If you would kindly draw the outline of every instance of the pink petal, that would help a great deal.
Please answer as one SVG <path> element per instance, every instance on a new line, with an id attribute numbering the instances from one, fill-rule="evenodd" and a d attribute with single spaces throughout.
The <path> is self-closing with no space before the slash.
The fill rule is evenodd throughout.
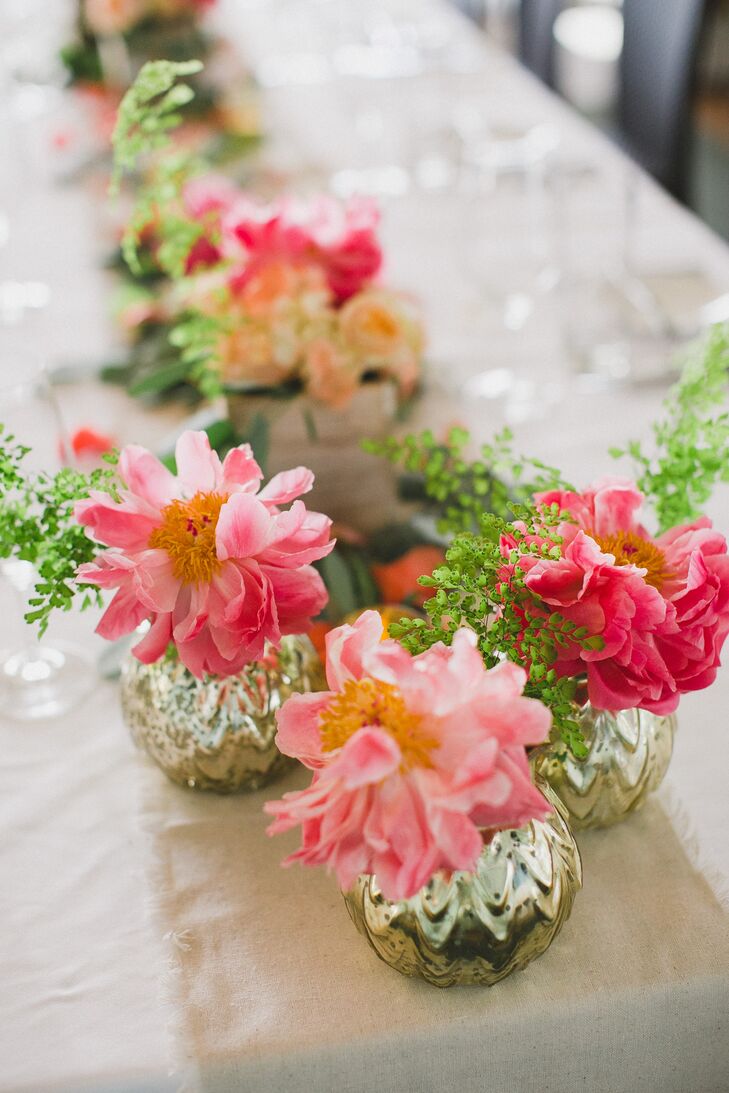
<path id="1" fill-rule="evenodd" d="M 211 450 L 209 439 L 205 432 L 188 430 L 181 435 L 176 444 L 175 455 L 178 479 L 189 496 L 199 492 L 213 492 L 222 484 L 223 470 L 218 454 Z"/>
<path id="2" fill-rule="evenodd" d="M 241 493 L 233 493 L 221 508 L 216 530 L 216 548 L 218 559 L 224 560 L 231 558 L 243 559 L 253 557 L 262 552 L 270 538 L 272 525 L 271 517 L 264 505 L 253 494 Z"/>
<path id="3" fill-rule="evenodd" d="M 284 569 L 262 565 L 261 570 L 268 579 L 275 599 L 282 633 L 301 633 L 307 630 L 313 618 L 319 614 L 327 604 L 329 596 L 321 576 L 313 567 L 305 566 L 298 569 Z"/>
<path id="4" fill-rule="evenodd" d="M 95 539 L 107 545 L 130 551 L 145 549 L 152 533 L 159 524 L 159 518 L 142 512 L 130 511 L 103 494 L 93 493 L 89 498 L 77 503 L 74 508 L 74 514 L 78 522 L 89 529 Z"/>
<path id="5" fill-rule="evenodd" d="M 130 585 L 120 587 L 100 619 L 95 631 L 102 637 L 112 641 L 132 632 L 148 615 L 148 609 L 140 603 Z"/>
<path id="6" fill-rule="evenodd" d="M 287 503 L 310 491 L 314 482 L 314 473 L 306 467 L 300 466 L 299 467 L 276 474 L 258 494 L 259 499 L 269 504 L 280 505 Z"/>
<path id="7" fill-rule="evenodd" d="M 329 769 L 332 775 L 339 777 L 348 789 L 355 789 L 370 783 L 376 783 L 398 770 L 402 757 L 399 746 L 391 736 L 382 730 L 374 728 L 363 728 L 355 732 L 346 743 L 331 764 Z"/>
<path id="8" fill-rule="evenodd" d="M 469 871 L 474 871 L 483 848 L 483 840 L 481 834 L 469 817 L 459 812 L 436 810 L 431 818 L 431 828 L 436 842 L 445 859 L 444 863 L 448 868 Z"/>
<path id="9" fill-rule="evenodd" d="M 244 444 L 229 451 L 226 455 L 222 465 L 223 486 L 231 490 L 236 486 L 246 486 L 254 493 L 263 476 L 264 475 L 254 457 L 250 444 Z"/>
<path id="10" fill-rule="evenodd" d="M 323 514 L 306 510 L 303 502 L 296 500 L 289 510 L 271 515 L 271 533 L 269 542 L 261 557 L 262 562 L 293 568 L 311 563 L 327 555 L 334 547 L 335 541 L 330 539 L 331 520 Z"/>
<path id="11" fill-rule="evenodd" d="M 171 614 L 158 614 L 147 634 L 132 649 L 133 655 L 144 664 L 151 664 L 164 655 L 172 637 Z"/>
<path id="12" fill-rule="evenodd" d="M 174 609 L 181 586 L 180 580 L 174 576 L 171 561 L 167 552 L 163 550 L 152 549 L 137 555 L 134 573 L 135 589 L 140 601 L 153 612 L 169 613 Z"/>
<path id="13" fill-rule="evenodd" d="M 137 445 L 127 445 L 121 452 L 119 460 L 119 473 L 122 480 L 131 492 L 143 498 L 152 505 L 160 509 L 167 505 L 175 497 L 176 481 L 171 472 L 149 450 Z"/>
<path id="14" fill-rule="evenodd" d="M 607 536 L 625 530 L 633 530 L 635 523 L 635 514 L 642 504 L 643 496 L 631 480 L 617 477 L 608 477 L 593 485 L 588 492 L 594 494 L 594 526 L 592 530 L 599 536 Z"/>
<path id="15" fill-rule="evenodd" d="M 176 643 L 188 641 L 198 633 L 204 624 L 206 616 L 206 610 L 209 593 L 209 586 L 205 584 L 181 586 L 173 613 L 173 635 Z"/>
<path id="16" fill-rule="evenodd" d="M 296 694 L 291 696 L 276 713 L 277 728 L 276 745 L 282 753 L 298 759 L 307 766 L 313 768 L 321 766 L 323 761 L 319 723 L 321 715 L 334 696 L 331 691 L 312 694 Z"/>
<path id="17" fill-rule="evenodd" d="M 362 613 L 353 625 L 345 624 L 329 632 L 326 636 L 326 673 L 329 686 L 334 691 L 341 690 L 345 682 L 350 679 L 360 679 L 364 673 L 363 658 L 368 652 L 379 643 L 384 632 L 383 620 L 377 611 L 369 610 Z"/>

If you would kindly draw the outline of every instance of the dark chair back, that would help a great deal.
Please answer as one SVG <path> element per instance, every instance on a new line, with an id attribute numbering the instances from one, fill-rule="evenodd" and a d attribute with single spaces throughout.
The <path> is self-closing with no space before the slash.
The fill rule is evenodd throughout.
<path id="1" fill-rule="evenodd" d="M 691 101 L 695 78 L 700 37 L 708 4 L 706 0 L 623 0 L 624 44 L 621 62 L 621 94 L 619 110 L 620 129 L 628 149 L 637 161 L 671 192 L 682 199 L 686 196 Z"/>
<path id="2" fill-rule="evenodd" d="M 553 37 L 554 22 L 563 5 L 562 0 L 521 0 L 519 12 L 519 55 L 523 64 L 529 68 L 547 84 L 553 87 L 553 58 L 554 54 Z"/>

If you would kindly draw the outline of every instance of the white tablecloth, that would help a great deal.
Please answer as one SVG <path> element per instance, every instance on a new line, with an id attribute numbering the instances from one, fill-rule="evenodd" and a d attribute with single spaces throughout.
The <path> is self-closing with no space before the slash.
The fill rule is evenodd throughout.
<path id="1" fill-rule="evenodd" d="M 401 978 L 378 962 L 353 930 L 333 881 L 310 872 L 278 870 L 287 843 L 265 840 L 262 794 L 227 800 L 184 793 L 134 751 L 121 721 L 115 685 L 97 683 L 82 707 L 51 725 L 0 722 L 1 873 L 0 1090 L 86 1089 L 325 1090 L 579 1090 L 669 1090 L 716 1093 L 729 1087 L 729 941 L 723 904 L 729 890 L 727 672 L 710 691 L 686 699 L 667 785 L 642 815 L 617 829 L 583 838 L 585 889 L 563 934 L 544 959 L 493 989 L 440 992 Z M 444 6 L 404 1 L 371 7 L 404 13 L 420 27 L 425 71 L 396 79 L 346 75 L 363 63 L 361 37 L 352 48 L 353 2 L 227 2 L 219 15 L 261 73 L 271 160 L 309 187 L 342 170 L 412 165 L 432 136 L 419 118 L 448 118 L 454 104 L 478 102 L 502 128 L 548 121 L 560 135 L 560 155 L 578 179 L 566 202 L 566 232 L 582 260 L 595 267 L 614 250 L 619 223 L 623 158 L 506 57 L 492 50 Z M 479 304 L 464 256 L 476 205 L 472 194 L 410 187 L 384 201 L 389 280 L 421 297 L 428 322 L 433 392 L 420 415 L 437 426 L 461 419 L 485 438 L 507 421 L 520 445 L 582 482 L 607 471 L 606 447 L 646 433 L 664 392 L 658 385 L 597 392 L 578 382 L 564 348 L 565 299 L 552 293 L 520 332 L 506 331 L 497 307 Z M 35 345 L 57 365 L 102 359 L 112 341 L 104 313 L 108 282 L 97 272 L 99 215 L 87 191 L 48 189 L 27 211 L 22 243 L 0 252 L 12 276 L 43 277 L 54 293 L 47 313 L 2 337 L 4 371 L 17 345 Z M 638 259 L 658 269 L 701 268 L 719 292 L 729 288 L 729 249 L 644 178 L 639 193 Z M 69 425 L 92 424 L 125 440 L 157 444 L 180 419 L 179 411 L 143 412 L 119 392 L 86 381 L 61 390 Z M 493 193 L 500 230 L 492 236 L 495 269 L 525 228 L 509 200 Z M 465 382 L 477 372 L 500 369 L 521 382 L 503 395 L 458 397 Z M 70 617 L 54 626 L 97 653 L 88 618 Z M 729 506 L 721 493 L 710 513 L 728 529 Z M 402 190 L 403 172 L 386 175 Z"/>

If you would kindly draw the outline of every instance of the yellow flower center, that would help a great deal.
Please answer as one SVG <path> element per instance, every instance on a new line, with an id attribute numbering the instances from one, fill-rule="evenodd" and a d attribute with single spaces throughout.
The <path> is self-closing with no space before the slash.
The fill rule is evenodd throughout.
<path id="1" fill-rule="evenodd" d="M 375 308 L 363 319 L 363 326 L 365 333 L 372 337 L 390 339 L 395 337 L 398 332 L 398 327 L 394 317 L 389 314 L 385 309 L 379 308 Z"/>
<path id="2" fill-rule="evenodd" d="M 374 727 L 387 732 L 399 745 L 402 755 L 402 768 L 408 770 L 417 767 L 432 767 L 431 752 L 439 742 L 427 733 L 427 726 L 421 716 L 408 710 L 402 695 L 395 686 L 369 677 L 358 681 L 350 680 L 345 683 L 341 692 L 335 696 L 320 716 L 320 733 L 323 750 L 329 752 L 341 747 L 361 728 Z"/>
<path id="3" fill-rule="evenodd" d="M 149 548 L 164 549 L 171 558 L 174 577 L 186 584 L 208 583 L 219 569 L 221 564 L 216 555 L 215 533 L 221 507 L 227 498 L 221 494 L 198 492 L 189 500 L 176 499 L 162 509 L 162 524 L 152 532 L 148 542 Z"/>
<path id="4" fill-rule="evenodd" d="M 634 532 L 620 531 L 603 537 L 592 535 L 603 552 L 613 554 L 617 565 L 626 565 L 631 564 L 646 570 L 644 581 L 659 590 L 663 584 L 671 575 L 667 570 L 665 557 L 659 548 L 652 542 L 642 538 Z"/>

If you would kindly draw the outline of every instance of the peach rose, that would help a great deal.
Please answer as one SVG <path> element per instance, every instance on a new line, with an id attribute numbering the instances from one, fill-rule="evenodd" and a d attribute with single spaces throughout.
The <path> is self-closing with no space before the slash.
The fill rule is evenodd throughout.
<path id="1" fill-rule="evenodd" d="M 320 337 L 311 341 L 306 350 L 305 367 L 308 391 L 313 398 L 334 409 L 341 409 L 347 406 L 356 392 L 360 379 L 359 371 L 351 358 L 343 350 L 330 340 Z"/>
<path id="2" fill-rule="evenodd" d="M 223 379 L 228 382 L 239 382 L 244 381 L 269 386 L 282 383 L 290 377 L 296 363 L 296 355 L 283 353 L 274 343 L 273 332 L 270 328 L 256 323 L 244 323 L 220 340 L 217 355 Z"/>
<path id="3" fill-rule="evenodd" d="M 423 343 L 422 328 L 414 311 L 403 299 L 381 289 L 371 289 L 352 297 L 342 308 L 340 314 L 340 327 L 344 343 L 365 366 L 386 372 L 394 377 L 404 393 L 410 393 L 415 386 L 419 374 Z"/>

